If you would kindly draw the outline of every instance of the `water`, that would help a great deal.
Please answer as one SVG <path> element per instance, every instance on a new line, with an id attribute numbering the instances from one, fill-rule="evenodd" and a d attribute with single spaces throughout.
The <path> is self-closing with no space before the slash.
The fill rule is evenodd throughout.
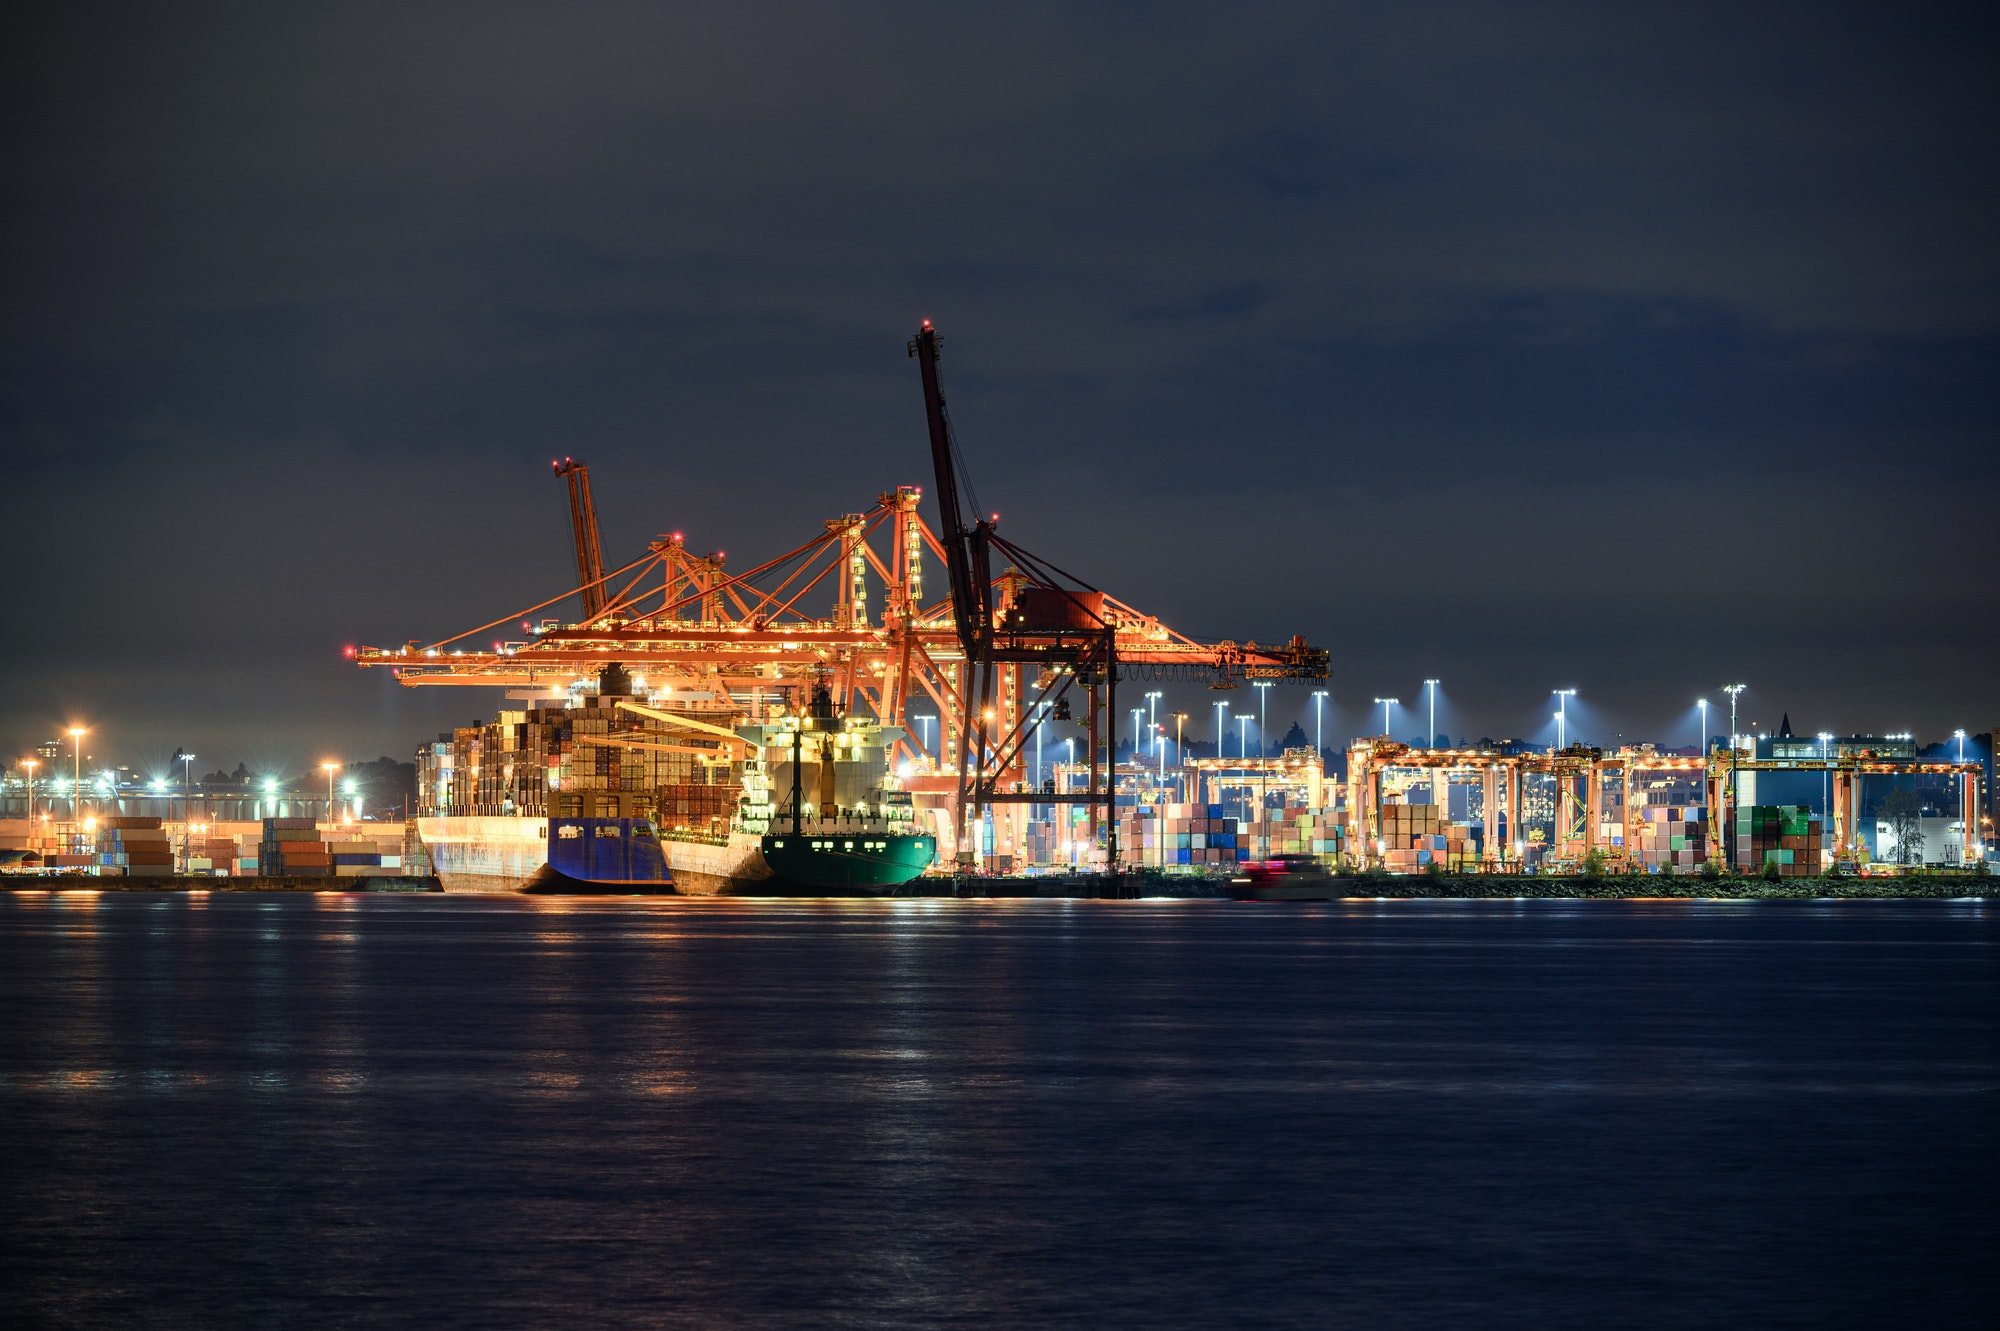
<path id="1" fill-rule="evenodd" d="M 567 1326 L 694 1325 L 1985 1326 L 1999 1305 L 2000 992 L 1995 911 L 1980 903 L 1397 902 L 1356 904 L 669 901 L 508 898 L 0 894 L 0 1270 L 11 1325 Z"/>

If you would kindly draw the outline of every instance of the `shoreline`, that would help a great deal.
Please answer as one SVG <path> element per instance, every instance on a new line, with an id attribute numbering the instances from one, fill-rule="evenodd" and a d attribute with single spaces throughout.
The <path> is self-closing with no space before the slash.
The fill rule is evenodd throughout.
<path id="1" fill-rule="evenodd" d="M 1918 875 L 1890 878 L 1829 877 L 1794 879 L 1610 876 L 1600 878 L 1479 875 L 1409 876 L 1353 874 L 1335 876 L 1328 900 L 1797 900 L 1964 900 L 2000 895 L 2000 878 L 1977 875 Z M 943 877 L 916 879 L 883 900 L 993 900 L 1228 899 L 1218 883 L 1184 876 L 1128 875 L 1119 876 Z M 0 892 L 190 893 L 443 893 L 442 884 L 434 877 L 347 877 L 223 878 L 190 876 L 134 878 L 78 876 L 0 878 Z M 743 899 L 816 898 L 824 893 L 751 894 Z"/>

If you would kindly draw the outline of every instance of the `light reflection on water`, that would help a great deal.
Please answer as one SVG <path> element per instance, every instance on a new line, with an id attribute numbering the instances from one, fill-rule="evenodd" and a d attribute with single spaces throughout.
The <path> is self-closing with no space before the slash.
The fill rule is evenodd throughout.
<path id="1" fill-rule="evenodd" d="M 2000 1031 L 1992 917 L 1984 903 L 1716 906 L 1682 902 L 1360 902 L 1290 908 L 1210 903 L 881 902 L 0 894 L 0 1159 L 7 1185 L 0 1262 L 32 1323 L 892 1324 L 1948 1324 L 1989 1308 Z"/>

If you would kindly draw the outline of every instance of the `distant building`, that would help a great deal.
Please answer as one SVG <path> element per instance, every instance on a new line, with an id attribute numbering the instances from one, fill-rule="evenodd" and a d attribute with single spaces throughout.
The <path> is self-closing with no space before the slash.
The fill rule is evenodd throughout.
<path id="1" fill-rule="evenodd" d="M 1918 830 L 1919 852 L 1910 862 L 1926 865 L 1957 864 L 1962 860 L 1964 827 L 1961 819 L 1941 816 L 1920 817 Z M 1874 835 L 1871 853 L 1875 861 L 1885 863 L 1901 863 L 1898 843 L 1892 822 L 1877 819 L 1874 824 Z"/>

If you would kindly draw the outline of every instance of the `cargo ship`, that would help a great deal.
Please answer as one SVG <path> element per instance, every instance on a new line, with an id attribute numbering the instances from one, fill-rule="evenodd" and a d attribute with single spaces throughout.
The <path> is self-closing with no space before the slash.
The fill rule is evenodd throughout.
<path id="1" fill-rule="evenodd" d="M 826 687 L 816 686 L 805 708 L 772 707 L 753 721 L 732 705 L 708 700 L 640 702 L 626 673 L 615 665 L 602 672 L 597 691 L 450 732 L 418 753 L 420 805 L 413 832 L 445 891 L 670 890 L 683 895 L 873 895 L 892 891 L 927 869 L 938 851 L 935 831 L 921 827 L 910 795 L 898 788 L 886 756 L 903 732 L 865 718 L 837 715 Z M 556 874 L 587 882 L 562 861 L 565 824 L 625 827 L 628 848 L 641 841 L 657 846 L 668 889 L 627 885 L 565 888 Z"/>

